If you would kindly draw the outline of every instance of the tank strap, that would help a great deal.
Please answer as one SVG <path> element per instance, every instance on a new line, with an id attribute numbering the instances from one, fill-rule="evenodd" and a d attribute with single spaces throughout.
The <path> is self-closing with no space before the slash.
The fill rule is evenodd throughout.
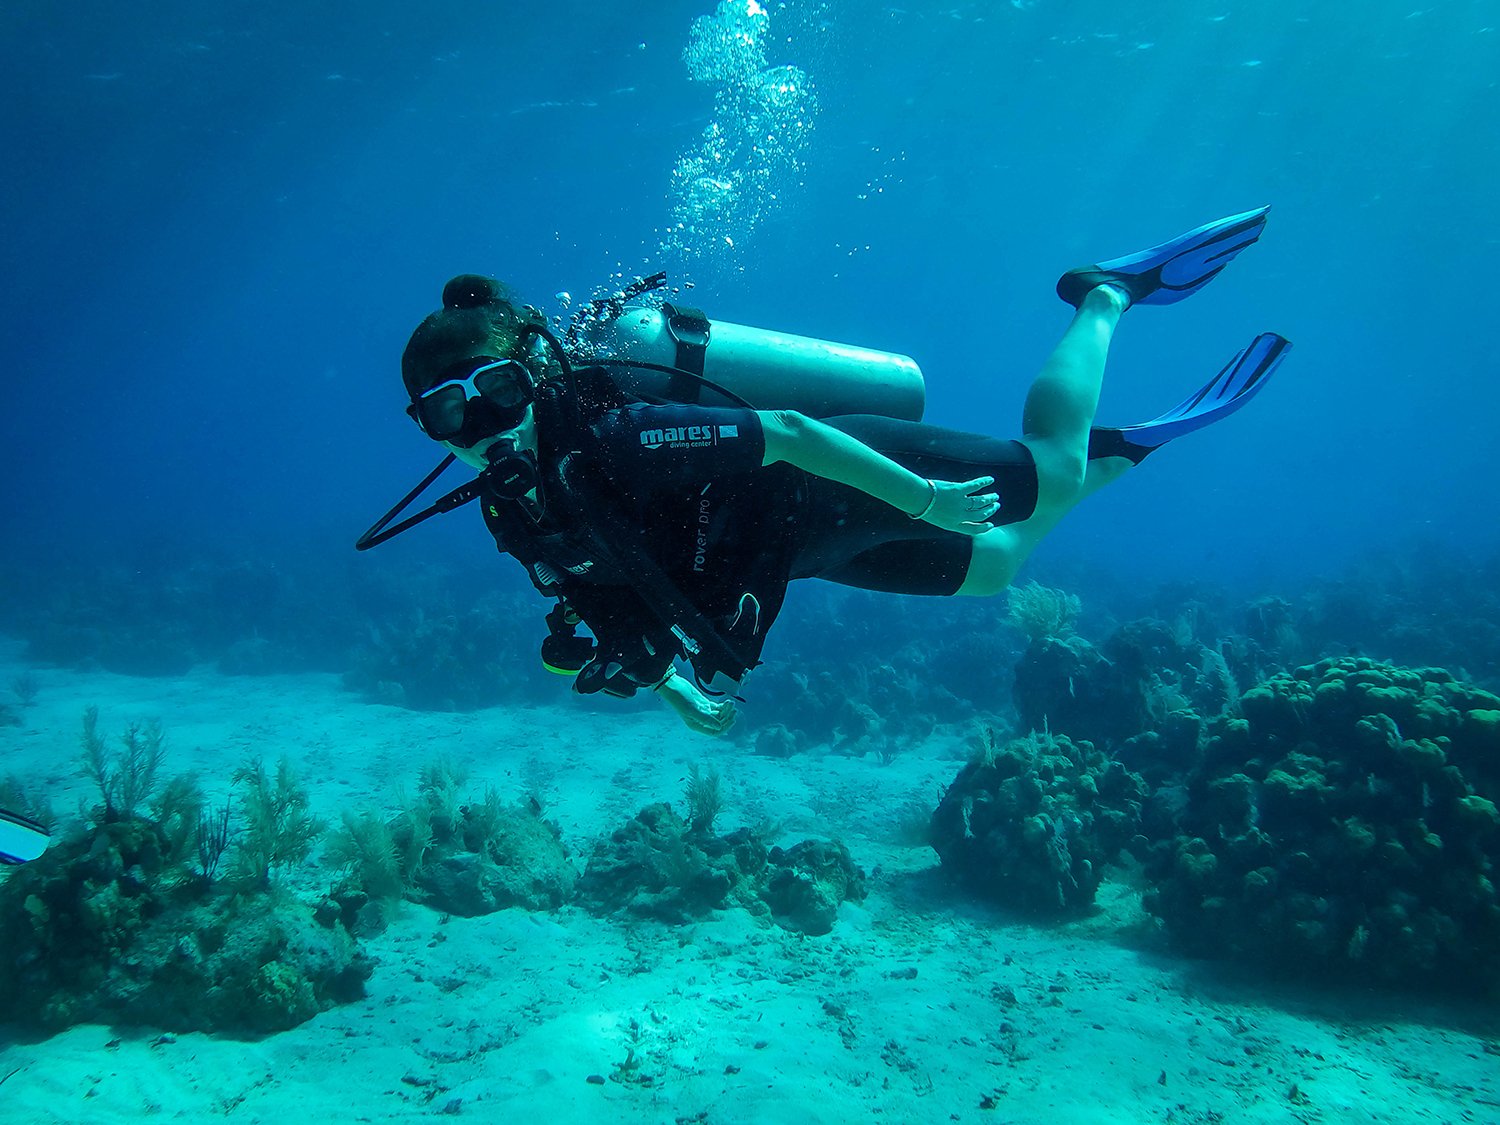
<path id="1" fill-rule="evenodd" d="M 673 366 L 694 376 L 702 377 L 705 372 L 705 356 L 711 333 L 711 322 L 700 309 L 663 303 L 662 310 L 666 319 L 666 327 L 676 346 L 676 353 Z M 698 380 L 675 374 L 669 382 L 668 397 L 675 401 L 691 404 L 698 404 L 701 385 Z"/>

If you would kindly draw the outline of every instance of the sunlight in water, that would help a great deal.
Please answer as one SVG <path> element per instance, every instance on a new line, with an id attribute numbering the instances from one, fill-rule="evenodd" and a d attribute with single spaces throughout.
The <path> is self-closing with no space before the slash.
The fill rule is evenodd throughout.
<path id="1" fill-rule="evenodd" d="M 772 17 L 756 0 L 721 0 L 714 13 L 693 20 L 683 58 L 692 80 L 716 85 L 713 111 L 696 144 L 680 155 L 673 169 L 669 191 L 670 221 L 660 249 L 668 261 L 715 270 L 736 268 L 739 255 L 759 225 L 799 183 L 818 105 L 809 77 L 797 66 L 771 64 L 766 53 Z"/>

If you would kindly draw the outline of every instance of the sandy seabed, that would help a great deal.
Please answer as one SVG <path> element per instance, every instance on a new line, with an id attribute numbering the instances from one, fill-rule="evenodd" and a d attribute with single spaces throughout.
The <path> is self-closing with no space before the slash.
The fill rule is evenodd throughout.
<path id="1" fill-rule="evenodd" d="M 1312 993 L 1164 954 L 1130 885 L 1107 882 L 1092 918 L 1041 929 L 969 900 L 943 880 L 933 851 L 912 841 L 958 766 L 962 747 L 937 738 L 883 766 L 872 758 L 807 755 L 780 761 L 689 734 L 667 713 L 588 710 L 562 691 L 550 705 L 454 715 L 412 712 L 362 701 L 331 676 L 136 678 L 37 669 L 38 697 L 0 737 L 4 767 L 69 811 L 92 798 L 77 766 L 81 711 L 98 704 L 103 731 L 158 717 L 167 729 L 168 772 L 195 771 L 210 794 L 227 791 L 232 771 L 250 756 L 289 757 L 330 821 L 346 808 L 395 806 L 398 787 L 414 790 L 418 766 L 443 755 L 468 769 L 476 793 L 491 784 L 509 797 L 540 789 L 580 868 L 592 844 L 653 800 L 679 803 L 690 764 L 716 766 L 726 781 L 721 825 L 776 823 L 783 844 L 814 835 L 842 838 L 869 876 L 867 900 L 845 905 L 832 935 L 800 937 L 737 910 L 682 927 L 594 917 L 578 909 L 454 919 L 412 904 L 366 946 L 377 962 L 365 1000 L 333 1009 L 293 1030 L 252 1041 L 157 1027 L 80 1026 L 46 1039 L 0 1027 L 0 1123 L 233 1120 L 238 1122 L 381 1121 L 437 1116 L 508 1122 L 532 1109 L 554 1122 L 1500 1122 L 1500 1020 L 1489 1011 L 1350 991 Z M 25 669 L 18 644 L 0 646 L 0 689 Z"/>

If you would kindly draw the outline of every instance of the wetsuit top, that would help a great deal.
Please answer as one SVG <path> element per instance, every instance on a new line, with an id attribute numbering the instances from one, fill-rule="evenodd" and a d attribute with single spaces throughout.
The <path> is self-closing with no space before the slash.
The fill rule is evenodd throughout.
<path id="1" fill-rule="evenodd" d="M 764 440 L 758 414 L 748 409 L 630 403 L 602 369 L 578 371 L 583 407 L 578 418 L 555 402 L 538 401 L 541 504 L 484 498 L 485 519 L 501 550 L 521 561 L 542 593 L 564 598 L 599 641 L 599 653 L 574 684 L 579 691 L 600 690 L 599 675 L 623 686 L 657 682 L 681 650 L 638 578 L 583 531 L 612 521 L 612 534 L 631 537 L 677 589 L 733 646 L 745 667 L 753 666 L 792 578 L 817 577 L 857 587 L 907 594 L 952 595 L 962 587 L 972 553 L 972 538 L 917 520 L 862 492 L 781 463 L 764 467 Z M 988 522 L 998 525 L 1022 521 L 1034 512 L 1039 489 L 1034 462 L 1024 444 L 875 416 L 847 416 L 824 420 L 922 476 L 951 481 L 994 475 L 1003 506 Z"/>
<path id="2" fill-rule="evenodd" d="M 593 665 L 574 685 L 581 691 L 596 690 L 599 675 L 640 685 L 657 682 L 682 650 L 625 567 L 609 555 L 608 536 L 591 540 L 582 529 L 601 525 L 590 507 L 609 504 L 612 524 L 623 534 L 635 533 L 639 545 L 683 595 L 711 621 L 727 630 L 735 620 L 736 645 L 753 663 L 784 596 L 796 543 L 793 533 L 802 474 L 786 465 L 763 467 L 765 445 L 759 418 L 753 410 L 635 403 L 595 412 L 582 441 L 539 419 L 540 504 L 484 498 L 484 517 L 501 550 L 525 564 L 536 587 L 549 596 L 562 596 L 592 631 L 600 646 Z"/>

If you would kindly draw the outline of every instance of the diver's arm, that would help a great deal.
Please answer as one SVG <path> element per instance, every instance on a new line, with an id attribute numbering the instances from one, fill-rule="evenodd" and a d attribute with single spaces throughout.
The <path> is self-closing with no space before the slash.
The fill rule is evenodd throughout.
<path id="1" fill-rule="evenodd" d="M 805 471 L 856 488 L 912 516 L 953 531 L 974 535 L 991 529 L 984 520 L 998 509 L 998 498 L 986 493 L 983 506 L 976 508 L 969 498 L 995 484 L 992 476 L 961 482 L 929 481 L 845 433 L 794 411 L 759 411 L 765 446 L 764 465 L 783 461 Z"/>

